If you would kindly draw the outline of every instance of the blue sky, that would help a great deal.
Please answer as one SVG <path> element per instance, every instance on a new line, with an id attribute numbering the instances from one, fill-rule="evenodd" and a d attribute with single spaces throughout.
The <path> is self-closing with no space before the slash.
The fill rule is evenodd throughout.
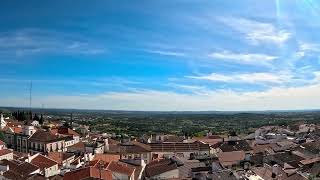
<path id="1" fill-rule="evenodd" d="M 32 107 L 65 108 L 112 109 L 131 110 L 251 110 L 316 109 L 320 108 L 320 38 L 318 34 L 320 27 L 320 2 L 313 0 L 203 0 L 143 0 L 139 1 L 125 0 L 120 2 L 116 0 L 96 1 L 42 1 L 31 0 L 26 2 L 6 0 L 0 2 L 0 65 L 0 106 L 28 106 L 30 80 L 34 83 Z"/>

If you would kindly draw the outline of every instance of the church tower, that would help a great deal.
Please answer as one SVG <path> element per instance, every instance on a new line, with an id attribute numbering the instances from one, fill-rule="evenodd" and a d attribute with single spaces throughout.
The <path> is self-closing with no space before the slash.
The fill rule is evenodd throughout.
<path id="1" fill-rule="evenodd" d="M 6 128 L 7 123 L 4 119 L 4 117 L 2 113 L 1 114 L 1 118 L 0 116 L 1 124 L 1 128 L 2 130 L 5 126 Z"/>

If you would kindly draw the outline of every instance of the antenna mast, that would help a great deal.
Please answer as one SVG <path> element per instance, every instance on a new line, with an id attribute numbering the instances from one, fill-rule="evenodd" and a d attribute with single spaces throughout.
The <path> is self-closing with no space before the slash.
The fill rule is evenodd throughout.
<path id="1" fill-rule="evenodd" d="M 30 85 L 29 94 L 30 92 L 29 97 L 29 105 L 30 111 L 31 113 L 32 103 L 32 81 L 31 80 Z"/>

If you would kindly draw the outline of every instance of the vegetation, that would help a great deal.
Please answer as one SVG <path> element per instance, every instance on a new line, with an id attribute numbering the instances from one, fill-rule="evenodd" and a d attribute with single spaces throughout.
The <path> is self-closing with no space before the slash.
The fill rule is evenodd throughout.
<path id="1" fill-rule="evenodd" d="M 218 134 L 247 134 L 253 132 L 255 128 L 267 125 L 274 125 L 285 126 L 292 125 L 298 122 L 305 121 L 303 122 L 316 123 L 320 121 L 320 113 L 262 113 L 261 114 L 255 113 L 237 113 L 233 114 L 223 113 L 219 114 L 215 113 L 209 114 L 148 114 L 136 116 L 134 115 L 105 115 L 105 116 L 93 121 L 82 121 L 79 123 L 83 124 L 90 125 L 91 129 L 95 131 L 110 133 L 120 134 L 124 133 L 131 136 L 139 136 L 144 134 L 157 133 L 165 133 L 190 136 L 203 136 L 209 131 Z"/>

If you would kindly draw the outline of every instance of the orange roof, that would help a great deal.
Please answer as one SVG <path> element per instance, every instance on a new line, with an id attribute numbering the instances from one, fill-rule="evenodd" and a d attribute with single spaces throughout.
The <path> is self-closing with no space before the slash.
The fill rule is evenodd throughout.
<path id="1" fill-rule="evenodd" d="M 39 167 L 41 170 L 45 168 L 49 168 L 59 163 L 57 163 L 57 162 L 51 159 L 40 154 L 38 155 L 34 158 L 31 161 L 31 163 Z"/>
<path id="2" fill-rule="evenodd" d="M 62 165 L 62 163 L 63 161 L 68 159 L 73 156 L 74 156 L 74 154 L 61 152 L 49 152 L 48 155 L 49 158 L 55 161 L 60 165 Z"/>
<path id="3" fill-rule="evenodd" d="M 129 166 L 124 163 L 112 161 L 112 163 L 111 161 L 107 167 L 107 169 L 113 172 L 118 172 L 116 173 L 124 174 L 130 176 L 134 173 L 135 169 L 135 168 Z"/>
<path id="4" fill-rule="evenodd" d="M 7 154 L 12 153 L 14 152 L 8 149 L 3 149 L 1 150 L 0 151 L 0 156 L 6 155 Z"/>
<path id="5" fill-rule="evenodd" d="M 70 145 L 67 149 L 69 150 L 82 151 L 84 152 L 85 150 L 85 146 L 84 142 L 79 142 L 75 144 L 71 146 Z"/>
<path id="6" fill-rule="evenodd" d="M 213 145 L 217 144 L 223 141 L 222 138 L 218 139 L 220 138 L 215 138 L 201 137 L 194 137 L 191 139 L 198 141 L 200 141 L 206 144 Z"/>
<path id="7" fill-rule="evenodd" d="M 218 154 L 218 158 L 220 162 L 223 166 L 227 166 L 235 164 L 239 161 L 244 160 L 245 158 L 245 152 L 243 151 L 232 151 L 230 152 L 223 152 Z"/>
<path id="8" fill-rule="evenodd" d="M 99 178 L 100 180 L 100 171 L 101 173 L 101 178 L 105 180 L 109 180 L 112 179 L 112 175 L 110 171 L 102 169 L 101 172 L 99 168 L 94 167 L 90 166 L 92 167 L 87 167 L 68 172 L 65 174 L 63 179 L 66 180 L 77 180 L 82 179 L 95 178 Z"/>
<path id="9" fill-rule="evenodd" d="M 95 160 L 101 160 L 105 162 L 118 161 L 120 159 L 120 155 L 108 154 L 95 154 L 94 158 L 92 159 Z"/>
<path id="10" fill-rule="evenodd" d="M 78 133 L 73 130 L 69 128 L 64 127 L 61 127 L 52 129 L 51 130 L 50 132 L 53 134 L 58 134 L 67 135 L 80 136 Z"/>
<path id="11" fill-rule="evenodd" d="M 3 128 L 2 131 L 6 131 L 10 128 L 14 133 L 18 134 L 22 132 L 22 127 L 15 126 L 9 127 L 11 126 L 7 126 Z"/>

